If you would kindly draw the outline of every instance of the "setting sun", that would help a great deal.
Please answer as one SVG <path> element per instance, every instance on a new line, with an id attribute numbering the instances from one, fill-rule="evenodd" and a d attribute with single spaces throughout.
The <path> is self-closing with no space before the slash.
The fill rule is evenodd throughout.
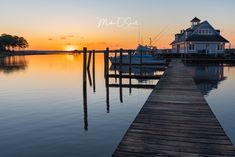
<path id="1" fill-rule="evenodd" d="M 68 45 L 66 46 L 65 47 L 65 51 L 73 51 L 78 49 L 78 46 L 72 45 Z"/>

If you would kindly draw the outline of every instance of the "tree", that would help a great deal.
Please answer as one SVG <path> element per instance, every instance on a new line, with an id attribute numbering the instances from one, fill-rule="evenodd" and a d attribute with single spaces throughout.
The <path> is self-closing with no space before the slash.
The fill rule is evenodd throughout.
<path id="1" fill-rule="evenodd" d="M 18 47 L 23 49 L 28 47 L 29 46 L 27 40 L 26 39 L 22 37 L 18 37 L 17 40 L 17 45 Z"/>
<path id="2" fill-rule="evenodd" d="M 14 50 L 17 46 L 19 49 L 23 49 L 28 47 L 29 46 L 27 41 L 26 39 L 22 37 L 14 36 L 7 34 L 2 34 L 0 37 L 0 50 L 2 46 L 3 51 L 4 50 L 11 51 L 12 48 Z"/>

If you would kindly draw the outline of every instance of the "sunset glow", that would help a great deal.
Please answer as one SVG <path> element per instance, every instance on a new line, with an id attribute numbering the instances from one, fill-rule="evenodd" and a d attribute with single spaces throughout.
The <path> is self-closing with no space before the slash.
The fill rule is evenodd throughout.
<path id="1" fill-rule="evenodd" d="M 78 46 L 73 45 L 69 45 L 64 47 L 66 48 L 63 50 L 67 51 L 71 51 L 78 50 Z"/>
<path id="2" fill-rule="evenodd" d="M 145 1 L 137 0 L 135 2 L 128 0 L 113 1 L 107 0 L 100 1 L 92 0 L 80 0 L 56 1 L 38 0 L 34 1 L 28 0 L 23 0 L 19 4 L 17 0 L 7 0 L 0 7 L 0 15 L 1 21 L 0 30 L 0 34 L 7 33 L 15 35 L 23 36 L 29 41 L 29 50 L 65 50 L 69 51 L 77 49 L 81 49 L 85 46 L 91 49 L 104 49 L 109 46 L 111 49 L 124 48 L 135 48 L 140 41 L 139 33 L 143 35 L 143 44 L 149 44 L 149 38 L 156 39 L 154 46 L 161 48 L 171 48 L 170 44 L 174 38 L 174 34 L 178 32 L 182 29 L 190 26 L 189 21 L 196 16 L 203 20 L 208 20 L 212 25 L 221 30 L 222 35 L 231 42 L 231 46 L 235 48 L 235 23 L 233 19 L 235 18 L 235 12 L 233 8 L 235 1 L 231 0 L 221 1 L 213 1 L 213 6 L 210 1 L 200 1 L 191 6 L 194 1 L 181 0 L 176 2 L 169 1 L 163 1 L 149 0 L 147 4 Z M 19 13 L 21 18 L 17 18 Z M 180 10 L 177 8 L 185 8 Z M 214 10 L 221 10 L 217 12 Z M 194 8 L 198 8 L 196 11 Z"/>

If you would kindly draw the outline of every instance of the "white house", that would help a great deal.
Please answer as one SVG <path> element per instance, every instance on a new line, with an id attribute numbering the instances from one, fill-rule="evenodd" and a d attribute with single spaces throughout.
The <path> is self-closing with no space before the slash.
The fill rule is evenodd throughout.
<path id="1" fill-rule="evenodd" d="M 197 54 L 223 54 L 225 51 L 225 44 L 230 42 L 220 35 L 220 30 L 218 30 L 214 29 L 212 25 L 207 21 L 201 22 L 196 16 L 191 22 L 191 27 L 185 30 L 181 30 L 181 32 L 175 35 L 175 40 L 171 43 L 172 47 L 172 52 L 175 53 Z"/>

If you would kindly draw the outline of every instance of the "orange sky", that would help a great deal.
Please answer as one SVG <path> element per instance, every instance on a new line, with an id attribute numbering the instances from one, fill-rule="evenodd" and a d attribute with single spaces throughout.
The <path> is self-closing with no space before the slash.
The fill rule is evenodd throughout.
<path id="1" fill-rule="evenodd" d="M 129 48 L 135 48 L 139 42 L 139 32 L 143 32 L 143 40 L 144 44 L 149 44 L 149 38 L 157 37 L 155 44 L 158 48 L 170 48 L 170 44 L 174 38 L 174 34 L 179 32 L 182 29 L 187 29 L 190 25 L 190 20 L 196 16 L 203 21 L 208 20 L 216 29 L 220 29 L 223 36 L 229 40 L 234 48 L 235 46 L 235 21 L 230 19 L 235 19 L 235 13 L 234 9 L 235 1 L 231 0 L 219 1 L 221 0 L 214 0 L 212 5 L 210 0 L 200 1 L 191 5 L 195 1 L 191 0 L 167 1 L 149 0 L 147 2 L 140 0 L 122 0 L 116 1 L 104 0 L 100 1 L 94 0 L 69 0 L 65 1 L 61 0 L 21 0 L 21 4 L 16 0 L 6 0 L 0 6 L 0 16 L 1 22 L 0 29 L 0 33 L 6 33 L 25 37 L 28 41 L 30 46 L 28 49 L 33 50 L 65 50 L 82 49 L 82 47 L 88 47 L 88 49 L 104 49 L 108 46 L 110 49 Z M 107 23 L 100 23 L 104 18 Z"/>

